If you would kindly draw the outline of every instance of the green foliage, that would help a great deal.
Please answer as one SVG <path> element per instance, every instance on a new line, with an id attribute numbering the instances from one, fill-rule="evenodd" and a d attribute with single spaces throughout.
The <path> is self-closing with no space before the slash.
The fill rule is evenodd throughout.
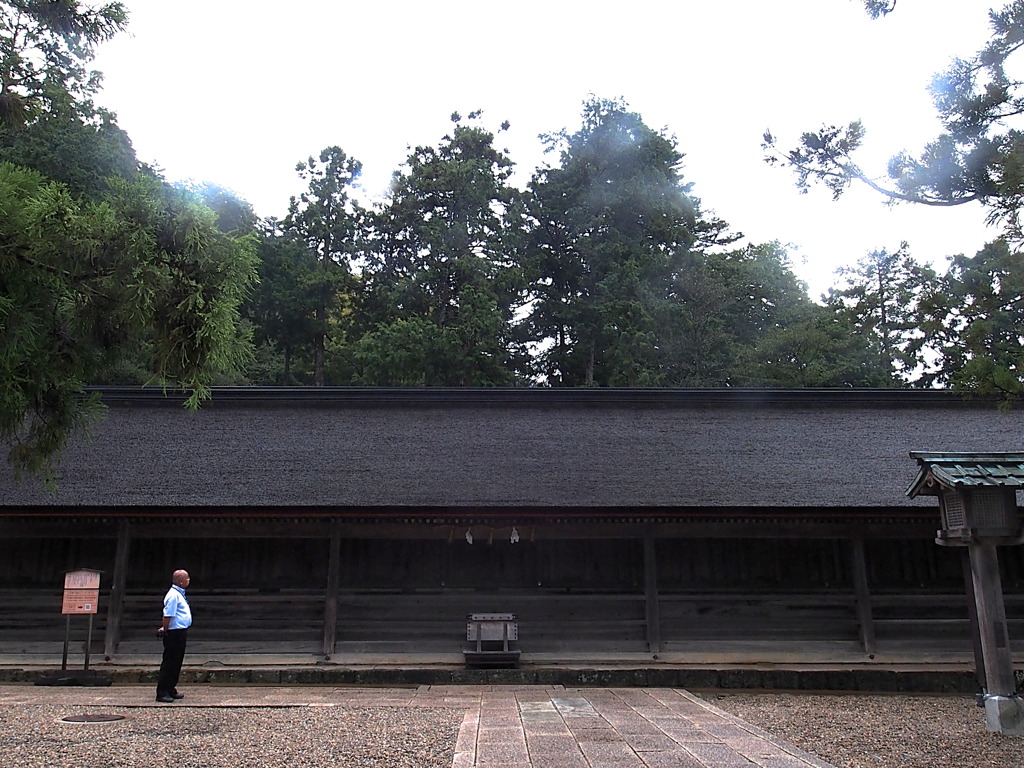
<path id="1" fill-rule="evenodd" d="M 994 37 L 974 58 L 956 60 L 947 71 L 934 79 L 931 91 L 945 130 L 916 156 L 903 152 L 892 158 L 888 165 L 888 184 L 881 183 L 858 166 L 853 157 L 863 141 L 864 127 L 857 121 L 844 128 L 830 126 L 803 134 L 796 149 L 780 151 L 775 136 L 766 131 L 763 146 L 767 162 L 791 168 L 797 175 L 797 185 L 805 191 L 814 182 L 824 183 L 837 198 L 855 181 L 863 182 L 894 202 L 904 201 L 936 206 L 953 206 L 977 201 L 988 209 L 990 223 L 1002 223 L 1007 237 L 1016 242 L 1024 240 L 1019 214 L 1024 198 L 1024 135 L 1014 125 L 1024 106 L 1021 82 L 1006 71 L 1009 60 L 1024 44 L 1024 0 L 1015 0 L 999 12 L 990 12 Z M 868 10 L 875 16 L 893 9 L 886 3 L 867 0 Z"/>
<path id="2" fill-rule="evenodd" d="M 38 171 L 51 180 L 61 182 L 76 196 L 99 197 L 106 189 L 107 177 L 133 178 L 139 167 L 129 139 L 108 111 L 95 107 L 91 99 L 100 86 L 100 75 L 84 68 L 92 58 L 95 45 L 109 38 L 125 26 L 126 14 L 120 3 L 109 3 L 96 8 L 87 7 L 73 0 L 24 0 L 20 2 L 0 2 L 0 159 Z"/>
<path id="3" fill-rule="evenodd" d="M 116 365 L 124 351 L 142 336 L 150 336 L 152 355 L 149 368 L 155 380 L 192 389 L 189 403 L 193 406 L 208 395 L 210 381 L 218 372 L 242 365 L 248 345 L 238 336 L 238 308 L 255 275 L 254 249 L 251 240 L 230 238 L 216 231 L 212 211 L 150 177 L 113 181 L 111 192 L 100 202 L 77 202 L 64 186 L 48 181 L 33 171 L 0 162 L 0 438 L 14 445 L 8 457 L 18 471 L 49 472 L 53 459 L 72 434 L 86 423 L 92 411 L 78 398 L 84 386 L 94 381 L 100 370 Z"/>
<path id="4" fill-rule="evenodd" d="M 877 372 L 875 386 L 892 386 L 912 381 L 925 361 L 922 352 L 925 339 L 919 328 L 920 323 L 919 306 L 923 296 L 933 291 L 936 278 L 934 270 L 915 261 L 909 254 L 907 244 L 903 243 L 897 251 L 891 253 L 884 249 L 871 252 L 854 267 L 839 270 L 839 275 L 845 279 L 845 284 L 830 290 L 827 302 L 837 315 L 873 352 Z"/>
<path id="5" fill-rule="evenodd" d="M 893 11 L 896 5 L 896 0 L 863 0 L 866 10 L 872 19 L 876 19 L 886 15 Z"/>
<path id="6" fill-rule="evenodd" d="M 480 126 L 463 123 L 461 116 L 454 114 L 455 129 L 435 147 L 417 146 L 393 180 L 391 194 L 373 222 L 375 237 L 366 271 L 365 330 L 353 353 L 357 366 L 356 381 L 363 384 L 412 383 L 427 385 L 491 385 L 513 383 L 519 352 L 512 319 L 522 300 L 522 277 L 517 261 L 521 228 L 518 194 L 507 184 L 513 163 L 493 145 L 495 135 Z M 476 121 L 480 113 L 472 112 L 467 119 Z"/>
<path id="7" fill-rule="evenodd" d="M 355 184 L 362 170 L 361 163 L 336 146 L 323 149 L 317 158 L 311 157 L 295 166 L 301 180 L 308 182 L 308 189 L 290 202 L 288 215 L 283 225 L 303 239 L 321 264 L 333 261 L 344 263 L 352 256 L 351 246 L 358 228 L 360 208 L 350 195 L 350 188 Z"/>
<path id="8" fill-rule="evenodd" d="M 674 317 L 666 337 L 671 344 L 669 381 L 674 384 L 695 387 L 747 385 L 760 385 L 763 381 L 751 371 L 761 360 L 757 351 L 765 339 L 777 337 L 780 332 L 795 327 L 814 307 L 806 296 L 806 288 L 793 274 L 785 251 L 777 242 L 724 252 L 691 253 L 676 280 Z"/>
<path id="9" fill-rule="evenodd" d="M 65 111 L 68 103 L 85 103 L 99 88 L 99 74 L 86 70 L 84 65 L 92 59 L 95 46 L 124 29 L 128 15 L 120 2 L 110 2 L 97 7 L 86 6 L 74 0 L 9 0 L 0 4 L 0 124 L 10 131 L 29 124 L 45 115 Z"/>
<path id="10" fill-rule="evenodd" d="M 352 267 L 358 257 L 364 232 L 365 212 L 352 197 L 350 191 L 361 173 L 361 164 L 338 147 L 334 146 L 323 149 L 318 158 L 311 157 L 295 167 L 301 179 L 308 182 L 308 190 L 292 199 L 282 228 L 291 242 L 278 254 L 292 257 L 297 256 L 294 245 L 301 242 L 311 259 L 301 256 L 285 268 L 296 280 L 281 287 L 284 292 L 291 292 L 293 301 L 286 308 L 292 327 L 279 329 L 277 336 L 282 349 L 294 349 L 295 332 L 305 333 L 309 330 L 313 357 L 313 384 L 323 386 L 326 382 L 326 352 L 328 339 L 346 334 L 340 323 L 346 313 L 335 313 L 357 289 Z M 304 329 L 301 314 L 306 305 L 313 307 L 312 325 Z M 285 377 L 290 376 L 290 365 L 286 364 Z"/>
<path id="11" fill-rule="evenodd" d="M 356 382 L 367 382 L 379 386 L 423 386 L 446 378 L 438 351 L 442 346 L 436 325 L 427 317 L 414 316 L 407 319 L 397 319 L 389 323 L 380 325 L 362 337 L 355 351 L 356 365 L 359 372 Z"/>
<path id="12" fill-rule="evenodd" d="M 868 178 L 850 158 L 863 142 L 865 132 L 861 121 L 854 121 L 844 128 L 836 126 L 825 126 L 817 132 L 805 132 L 801 136 L 799 145 L 783 155 L 778 152 L 776 139 L 769 130 L 764 133 L 762 147 L 768 153 L 764 159 L 770 164 L 780 164 L 791 167 L 797 175 L 797 187 L 805 194 L 811 187 L 813 182 L 823 182 L 831 191 L 834 199 L 838 199 L 846 190 L 855 178 L 881 191 L 872 179 Z"/>
<path id="13" fill-rule="evenodd" d="M 665 384 L 662 336 L 672 311 L 670 289 L 681 258 L 695 242 L 699 208 L 678 174 L 682 158 L 673 141 L 646 126 L 638 114 L 629 112 L 621 102 L 592 99 L 584 105 L 581 129 L 570 136 L 564 132 L 547 138 L 552 149 L 560 149 L 560 165 L 539 171 L 530 185 L 527 207 L 531 222 L 528 265 L 533 299 L 530 323 L 533 340 L 546 348 L 538 357 L 538 373 L 552 386 Z"/>
<path id="14" fill-rule="evenodd" d="M 244 363 L 249 346 L 239 326 L 238 307 L 254 277 L 254 245 L 250 237 L 229 237 L 217 230 L 213 212 L 192 196 L 171 189 L 152 173 L 140 174 L 131 144 L 110 113 L 95 107 L 90 99 L 99 88 L 99 75 L 86 69 L 96 45 L 125 27 L 126 14 L 120 2 L 90 8 L 73 0 L 26 0 L 0 3 L 0 440 L 11 446 L 8 457 L 17 472 L 50 474 L 59 453 L 73 433 L 83 430 L 98 411 L 98 400 L 82 397 L 83 386 L 99 381 L 147 378 L 191 389 L 187 404 L 195 407 L 218 377 Z"/>
<path id="15" fill-rule="evenodd" d="M 809 305 L 806 286 L 793 273 L 787 252 L 779 243 L 773 242 L 722 253 L 708 253 L 705 258 L 706 264 L 730 302 L 724 311 L 725 323 L 738 344 L 745 346 L 751 344 L 772 329 L 782 327 L 802 316 Z"/>
<path id="16" fill-rule="evenodd" d="M 310 277 L 317 274 L 317 258 L 294 233 L 281 231 L 272 225 L 260 233 L 258 251 L 260 260 L 258 285 L 242 311 L 255 327 L 254 341 L 266 360 L 279 359 L 280 365 L 265 368 L 274 374 L 256 380 L 280 385 L 312 384 L 314 338 L 317 332 L 315 295 L 309 289 Z"/>
<path id="17" fill-rule="evenodd" d="M 813 305 L 807 307 L 803 316 L 786 325 L 774 327 L 749 348 L 739 350 L 739 360 L 735 382 L 737 386 L 800 388 L 867 387 L 892 386 L 891 377 L 880 375 L 876 360 L 864 342 L 842 318 L 825 308 Z"/>
<path id="18" fill-rule="evenodd" d="M 759 359 L 751 352 L 763 341 L 811 312 L 805 286 L 794 276 L 784 249 L 773 243 L 733 250 L 721 250 L 737 239 L 718 218 L 704 216 L 678 173 L 682 158 L 673 140 L 650 129 L 620 102 L 595 100 L 585 106 L 582 128 L 576 134 L 553 137 L 552 144 L 561 147 L 560 166 L 540 171 L 531 186 L 528 206 L 532 223 L 529 264 L 535 298 L 528 323 L 540 348 L 537 371 L 546 383 L 556 386 L 726 386 L 763 381 L 750 370 Z"/>
<path id="19" fill-rule="evenodd" d="M 315 337 L 323 329 L 325 375 L 334 383 L 395 386 L 481 386 L 519 384 L 627 386 L 728 386 L 749 379 L 745 351 L 807 312 L 806 288 L 794 276 L 784 250 L 777 243 L 723 252 L 736 238 L 721 220 L 703 215 L 677 172 L 682 158 L 673 141 L 652 130 L 619 103 L 595 101 L 586 105 L 581 130 L 549 139 L 561 149 L 561 166 L 540 172 L 524 195 L 510 187 L 511 160 L 494 145 L 495 135 L 474 123 L 479 114 L 453 115 L 454 129 L 436 146 L 418 146 L 394 178 L 389 197 L 373 215 L 360 211 L 347 196 L 359 168 L 335 147 L 300 167 L 311 181 L 310 192 L 294 202 L 288 220 L 261 233 L 262 283 L 246 308 L 261 355 L 261 368 L 274 384 L 315 382 Z"/>
<path id="20" fill-rule="evenodd" d="M 50 180 L 63 183 L 73 195 L 97 199 L 108 190 L 107 179 L 113 177 L 128 179 L 133 178 L 139 167 L 129 138 L 116 124 L 110 114 L 102 111 L 87 115 L 76 109 L 43 116 L 31 123 L 16 130 L 0 130 L 0 159 L 38 171 Z"/>
<path id="21" fill-rule="evenodd" d="M 1024 255 L 1011 249 L 1006 241 L 1001 239 L 989 244 L 973 257 L 955 256 L 946 273 L 922 300 L 922 322 L 921 327 L 938 359 L 925 378 L 928 383 L 952 386 L 966 391 L 1015 399 L 1024 393 Z"/>
<path id="22" fill-rule="evenodd" d="M 782 152 L 770 132 L 765 134 L 766 160 L 795 170 L 798 186 L 805 190 L 814 182 L 824 183 L 838 198 L 853 181 L 863 182 L 894 202 L 906 201 L 935 206 L 954 206 L 976 201 L 987 208 L 989 224 L 1002 224 L 1005 238 L 990 245 L 973 258 L 956 257 L 943 278 L 908 262 L 896 263 L 902 254 L 875 253 L 858 267 L 859 280 L 832 294 L 833 308 L 855 315 L 854 330 L 871 338 L 881 365 L 904 382 L 919 365 L 929 363 L 919 383 L 949 385 L 966 391 L 1017 396 L 1024 388 L 1020 355 L 1021 318 L 1015 304 L 1021 256 L 1010 249 L 1024 242 L 1020 213 L 1024 200 L 1024 134 L 1016 124 L 1024 108 L 1022 81 L 1014 75 L 1012 58 L 1024 47 L 1024 0 L 1013 0 L 1000 11 L 991 11 L 992 39 L 973 57 L 956 60 L 932 82 L 931 91 L 944 131 L 917 155 L 904 152 L 890 159 L 886 186 L 861 170 L 852 158 L 863 140 L 863 128 L 857 121 L 844 129 L 829 126 L 803 135 L 797 148 Z M 865 0 L 867 10 L 876 18 L 892 10 L 896 3 Z"/>
<path id="23" fill-rule="evenodd" d="M 216 226 L 219 231 L 227 234 L 244 235 L 257 231 L 258 220 L 250 203 L 240 197 L 233 191 L 211 182 L 203 182 L 184 185 L 185 189 L 216 214 Z"/>

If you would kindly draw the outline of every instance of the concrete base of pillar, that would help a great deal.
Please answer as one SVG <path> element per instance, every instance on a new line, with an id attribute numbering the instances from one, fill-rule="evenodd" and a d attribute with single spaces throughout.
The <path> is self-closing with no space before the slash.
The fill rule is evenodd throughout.
<path id="1" fill-rule="evenodd" d="M 987 728 L 991 731 L 1013 736 L 1024 736 L 1024 701 L 1017 696 L 988 695 L 984 701 Z"/>

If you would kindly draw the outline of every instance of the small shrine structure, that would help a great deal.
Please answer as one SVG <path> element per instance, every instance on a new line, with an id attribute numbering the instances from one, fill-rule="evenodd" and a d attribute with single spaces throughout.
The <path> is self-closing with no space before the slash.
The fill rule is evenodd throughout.
<path id="1" fill-rule="evenodd" d="M 1016 495 L 1024 486 L 1024 453 L 940 453 L 910 452 L 920 465 L 919 473 L 907 491 L 907 496 L 932 495 L 939 499 L 942 525 L 935 538 L 938 545 L 964 547 L 965 582 L 968 596 L 978 673 L 983 689 L 978 702 L 984 706 L 988 730 L 1024 737 L 1024 705 L 1017 693 L 997 549 L 998 545 L 1016 545 L 1024 541 Z"/>

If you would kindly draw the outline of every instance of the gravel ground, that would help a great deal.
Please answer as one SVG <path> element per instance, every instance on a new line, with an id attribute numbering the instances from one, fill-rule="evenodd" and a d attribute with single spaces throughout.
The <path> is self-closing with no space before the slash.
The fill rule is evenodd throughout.
<path id="1" fill-rule="evenodd" d="M 930 697 L 897 695 L 888 696 L 704 693 L 703 698 L 715 706 L 842 768 L 1017 768 L 1024 765 L 1024 739 L 991 732 L 986 729 L 984 711 L 977 706 L 973 697 L 955 696 Z"/>
<path id="2" fill-rule="evenodd" d="M 329 706 L 254 708 L 189 708 L 186 713 L 174 709 L 26 705 L 0 708 L 0 765 L 16 768 L 144 768 L 150 766 L 185 768 L 350 768 L 451 768 L 459 728 L 465 713 L 447 709 L 417 708 L 362 708 Z M 124 720 L 107 723 L 65 723 L 62 717 L 98 713 L 124 715 Z"/>
<path id="3" fill-rule="evenodd" d="M 450 768 L 463 711 L 416 707 L 273 706 L 265 707 L 193 707 L 188 709 L 39 705 L 0 706 L 0 766 L 16 768 L 147 768 L 151 766 L 193 768 Z M 703 697 L 720 708 L 842 768 L 1017 768 L 1024 765 L 1024 740 L 986 731 L 983 711 L 968 696 L 832 695 L 704 692 Z M 123 715 L 125 720 L 106 723 L 65 723 L 63 717 L 97 713 Z"/>

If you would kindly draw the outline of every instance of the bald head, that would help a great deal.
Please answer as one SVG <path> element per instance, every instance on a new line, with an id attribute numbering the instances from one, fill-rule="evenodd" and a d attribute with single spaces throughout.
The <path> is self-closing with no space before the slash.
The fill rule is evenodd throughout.
<path id="1" fill-rule="evenodd" d="M 188 572 L 184 570 L 176 570 L 172 575 L 172 584 L 183 588 L 188 586 L 190 579 Z"/>

